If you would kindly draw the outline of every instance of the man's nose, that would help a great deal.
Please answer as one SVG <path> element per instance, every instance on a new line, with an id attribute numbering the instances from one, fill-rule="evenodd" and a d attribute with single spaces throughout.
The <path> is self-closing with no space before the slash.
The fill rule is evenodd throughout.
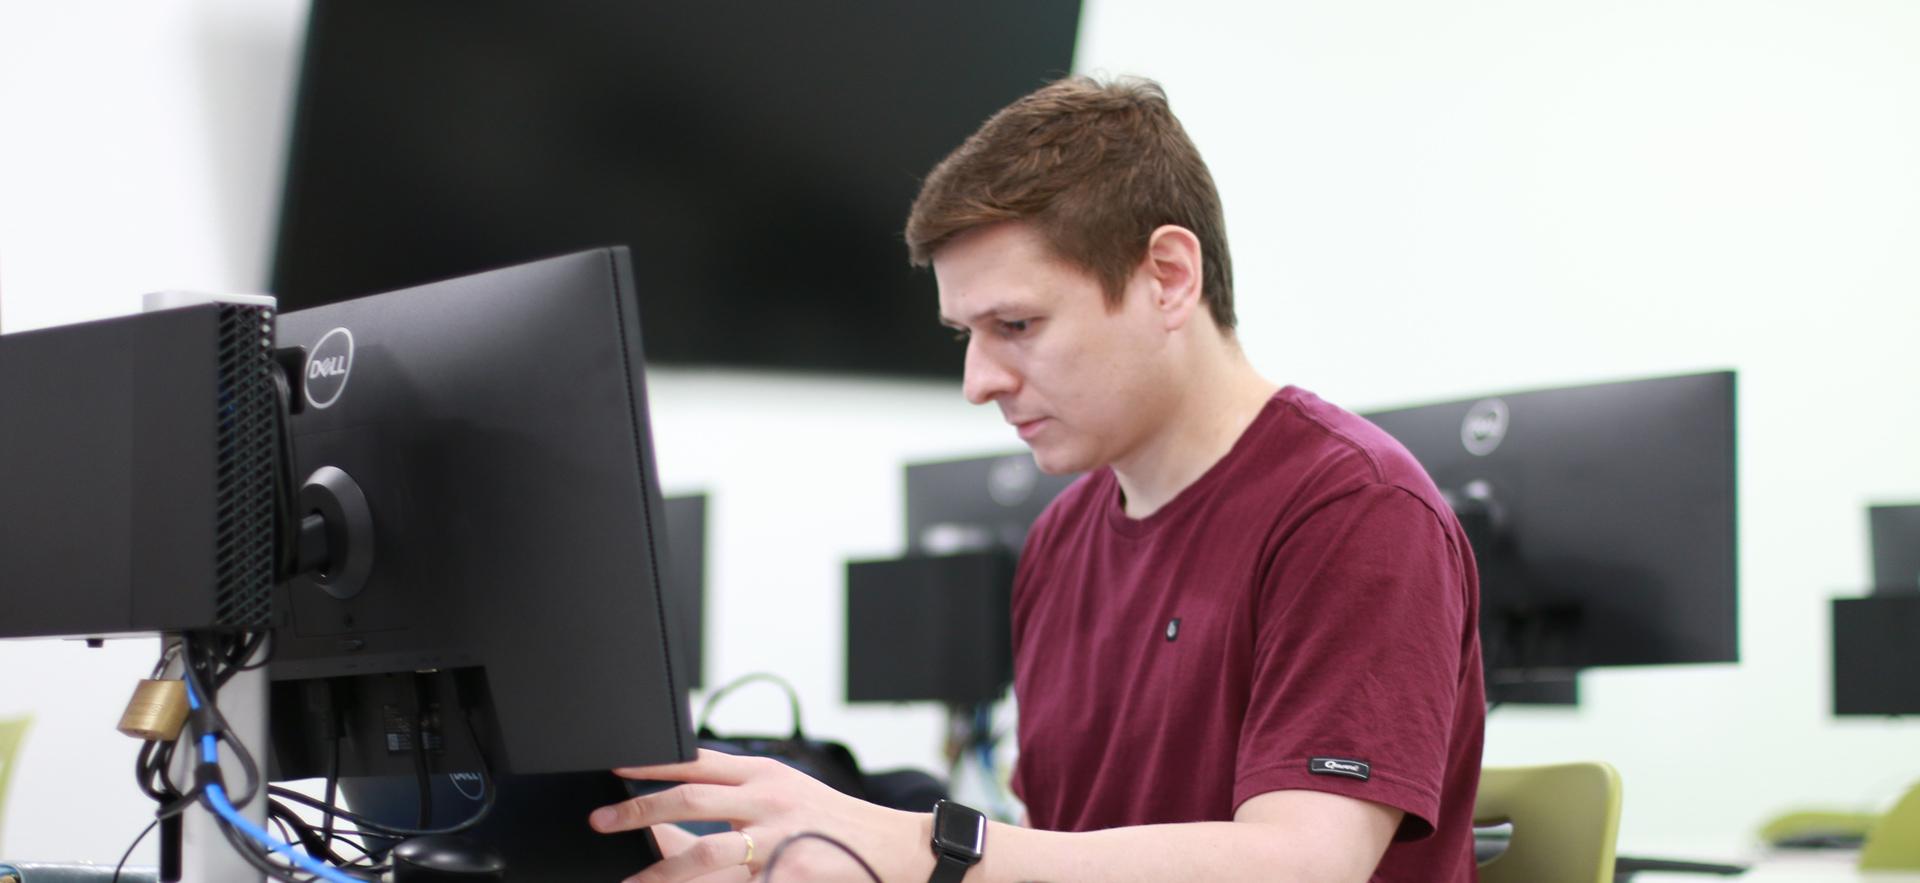
<path id="1" fill-rule="evenodd" d="M 975 405 L 984 404 L 1016 390 L 1018 385 L 1016 375 L 992 355 L 977 337 L 970 337 L 967 345 L 963 379 L 963 392 L 967 400 Z"/>

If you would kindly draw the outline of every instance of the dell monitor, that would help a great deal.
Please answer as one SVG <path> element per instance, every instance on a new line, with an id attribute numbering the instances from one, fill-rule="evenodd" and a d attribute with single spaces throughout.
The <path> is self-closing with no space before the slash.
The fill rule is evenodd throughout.
<path id="1" fill-rule="evenodd" d="M 665 514 L 654 465 L 634 278 L 625 248 L 604 248 L 284 314 L 278 321 L 279 344 L 305 348 L 298 412 L 289 421 L 306 573 L 277 587 L 278 626 L 270 669 L 273 778 L 443 776 L 485 768 L 500 782 L 503 808 L 519 793 L 544 793 L 542 776 L 589 771 L 611 788 L 610 768 L 691 760 L 696 752 L 667 577 Z M 591 804 L 548 806 L 584 828 Z M 519 873 L 561 870 L 542 859 Z"/>
<path id="2" fill-rule="evenodd" d="M 1480 573 L 1482 631 L 1490 701 L 1570 701 L 1573 671 L 1587 667 L 1736 661 L 1735 382 L 1731 371 L 1479 397 L 1364 415 L 1411 451 L 1451 502 L 1470 539 Z"/>
<path id="3" fill-rule="evenodd" d="M 911 553 L 931 554 L 999 547 L 1016 554 L 1023 549 L 1028 530 L 1050 502 L 1079 476 L 1041 473 L 1029 451 L 1016 453 L 912 464 L 904 468 L 906 545 Z"/>

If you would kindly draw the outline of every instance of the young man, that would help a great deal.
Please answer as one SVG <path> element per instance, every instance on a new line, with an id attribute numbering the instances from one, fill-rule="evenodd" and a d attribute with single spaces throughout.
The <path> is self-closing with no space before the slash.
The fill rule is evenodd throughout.
<path id="1" fill-rule="evenodd" d="M 1477 631 L 1477 579 L 1463 532 L 1418 463 L 1381 430 L 1297 388 L 1277 388 L 1254 372 L 1237 343 L 1223 215 L 1208 170 L 1153 83 L 1070 79 L 1045 87 L 997 114 L 928 176 L 906 228 L 912 259 L 935 269 L 942 319 L 966 339 L 964 393 L 974 404 L 995 403 L 1048 472 L 1088 472 L 1051 506 L 1032 531 L 1015 583 L 1014 624 L 1020 755 L 1014 780 L 1034 827 L 988 824 L 979 838 L 968 809 L 946 806 L 934 817 L 879 808 L 835 793 L 776 762 L 703 753 L 696 763 L 621 772 L 688 784 L 596 812 L 592 824 L 606 831 L 696 819 L 731 819 L 736 830 L 696 839 L 668 825 L 657 829 L 669 859 L 631 879 L 651 883 L 756 879 L 773 845 L 800 831 L 821 831 L 848 843 L 890 883 L 1013 883 L 1017 881 L 1473 881 L 1471 817 L 1485 716 Z M 865 879 L 849 859 L 812 847 L 780 862 L 779 881 Z"/>

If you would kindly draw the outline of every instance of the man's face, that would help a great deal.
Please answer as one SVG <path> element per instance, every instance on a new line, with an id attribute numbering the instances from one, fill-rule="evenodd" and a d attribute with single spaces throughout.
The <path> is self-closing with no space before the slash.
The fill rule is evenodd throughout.
<path id="1" fill-rule="evenodd" d="M 1135 274 L 1120 308 L 1109 313 L 1097 279 L 1055 257 L 1036 233 L 1023 223 L 1009 222 L 969 231 L 941 248 L 933 257 L 943 323 L 960 331 L 966 342 L 964 393 L 973 404 L 995 403 L 1033 451 L 1040 469 L 1053 474 L 1083 471 L 1118 461 L 1131 452 L 1168 411 L 1170 385 L 1159 368 L 1166 338 L 1164 321 L 1152 308 L 1140 273 Z"/>

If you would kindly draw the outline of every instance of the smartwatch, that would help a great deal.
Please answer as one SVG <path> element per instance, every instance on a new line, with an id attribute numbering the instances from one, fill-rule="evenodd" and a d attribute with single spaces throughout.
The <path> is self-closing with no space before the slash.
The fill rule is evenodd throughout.
<path id="1" fill-rule="evenodd" d="M 936 866 L 928 883 L 960 883 L 970 868 L 982 860 L 986 827 L 986 817 L 977 810 L 943 799 L 936 803 L 933 812 L 933 826 L 932 847 L 936 860 Z"/>

